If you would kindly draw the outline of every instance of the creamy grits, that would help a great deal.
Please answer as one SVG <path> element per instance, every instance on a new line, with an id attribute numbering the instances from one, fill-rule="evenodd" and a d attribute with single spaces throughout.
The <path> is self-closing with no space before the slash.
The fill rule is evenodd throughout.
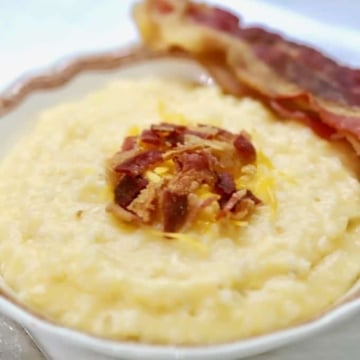
<path id="1" fill-rule="evenodd" d="M 80 101 L 59 106 L 45 112 L 28 135 L 17 143 L 0 165 L 0 271 L 4 282 L 20 303 L 57 323 L 93 334 L 114 339 L 166 344 L 202 344 L 227 342 L 272 331 L 300 323 L 318 315 L 336 302 L 358 279 L 360 271 L 360 192 L 357 161 L 346 147 L 321 139 L 306 127 L 293 121 L 278 120 L 258 102 L 249 98 L 238 99 L 223 95 L 217 87 L 196 87 L 173 81 L 151 78 L 118 81 Z M 220 126 L 233 132 L 247 130 L 261 155 L 258 160 L 259 173 L 253 190 L 264 202 L 246 224 L 242 223 L 226 228 L 204 220 L 202 226 L 192 228 L 183 236 L 166 239 L 154 231 L 121 223 L 105 210 L 112 197 L 106 177 L 105 162 L 117 151 L 125 136 L 162 121 L 181 123 L 202 123 Z"/>

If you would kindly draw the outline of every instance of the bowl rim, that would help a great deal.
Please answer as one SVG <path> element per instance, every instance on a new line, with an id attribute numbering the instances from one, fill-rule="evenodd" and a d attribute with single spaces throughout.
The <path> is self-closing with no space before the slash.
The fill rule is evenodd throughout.
<path id="1" fill-rule="evenodd" d="M 2 90 L 0 88 L 0 120 L 5 115 L 18 107 L 31 95 L 36 92 L 58 88 L 65 85 L 78 75 L 85 72 L 109 70 L 115 70 L 125 66 L 148 61 L 165 58 L 180 59 L 191 59 L 191 57 L 181 50 L 175 50 L 170 52 L 156 51 L 152 51 L 136 43 L 99 52 L 83 53 L 69 55 L 62 58 L 49 65 L 36 70 L 30 70 L 21 75 Z"/>
<path id="2" fill-rule="evenodd" d="M 135 354 L 141 358 L 155 355 L 162 359 L 166 359 L 175 352 L 179 356 L 190 356 L 191 360 L 205 356 L 209 359 L 216 359 L 222 355 L 235 355 L 239 353 L 245 353 L 249 355 L 266 351 L 304 338 L 321 331 L 331 325 L 347 318 L 360 311 L 360 289 L 357 289 L 330 308 L 314 317 L 298 324 L 262 335 L 246 338 L 225 343 L 210 345 L 163 345 L 107 339 L 60 325 L 29 309 L 11 296 L 0 290 L 0 309 L 3 313 L 26 326 L 47 332 L 97 351 L 116 354 L 120 353 L 130 357 Z M 84 72 L 106 70 L 119 70 L 119 68 L 154 60 L 167 58 L 176 59 L 190 58 L 182 52 L 175 51 L 174 53 L 152 52 L 139 45 L 132 46 L 122 47 L 99 53 L 83 54 L 68 56 L 43 69 L 36 71 L 31 71 L 21 76 L 0 93 L 0 121 L 6 115 L 17 109 L 27 98 L 35 92 L 62 87 L 78 75 Z"/>

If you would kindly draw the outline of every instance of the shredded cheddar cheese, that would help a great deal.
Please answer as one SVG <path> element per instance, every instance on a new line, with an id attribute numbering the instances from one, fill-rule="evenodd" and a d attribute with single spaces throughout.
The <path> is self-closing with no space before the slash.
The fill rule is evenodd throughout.
<path id="1" fill-rule="evenodd" d="M 127 133 L 128 133 L 129 136 L 135 136 L 139 135 L 141 131 L 139 126 L 135 125 L 131 126 Z"/>

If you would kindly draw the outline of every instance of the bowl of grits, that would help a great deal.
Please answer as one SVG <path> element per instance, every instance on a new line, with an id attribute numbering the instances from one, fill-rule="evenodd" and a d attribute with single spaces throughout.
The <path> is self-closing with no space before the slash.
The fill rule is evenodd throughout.
<path id="1" fill-rule="evenodd" d="M 156 54 L 136 48 L 71 60 L 65 65 L 21 81 L 0 98 L 0 263 L 0 310 L 23 325 L 38 338 L 88 354 L 92 352 L 120 359 L 235 359 L 264 352 L 311 335 L 342 319 L 360 310 L 360 212 L 359 160 L 351 146 L 341 139 L 326 139 L 302 122 L 278 116 L 258 98 L 247 95 L 233 96 L 217 85 L 205 66 L 185 55 Z"/>
<path id="2" fill-rule="evenodd" d="M 349 291 L 355 291 L 359 270 L 358 218 L 359 204 L 358 168 L 355 156 L 346 144 L 326 142 L 300 123 L 279 120 L 259 102 L 251 98 L 238 99 L 222 93 L 211 81 L 205 70 L 189 60 L 165 58 L 133 62 L 107 74 L 83 73 L 67 86 L 41 94 L 36 94 L 1 118 L 2 160 L 0 170 L 0 193 L 2 206 L 0 219 L 1 247 L 0 255 L 3 296 L 0 300 L 2 310 L 35 332 L 83 347 L 113 355 L 149 358 L 171 358 L 181 353 L 186 358 L 215 358 L 221 354 L 229 358 L 257 353 L 312 333 L 329 323 L 355 311 L 359 304 L 355 295 L 349 295 L 355 301 L 348 301 L 343 296 Z M 161 227 L 123 221 L 106 210 L 113 199 L 113 189 L 109 183 L 107 172 L 108 161 L 119 149 L 125 137 L 138 135 L 150 127 L 164 122 L 189 127 L 199 124 L 224 129 L 235 134 L 246 131 L 256 151 L 255 174 L 238 165 L 241 171 L 236 184 L 254 181 L 249 187 L 262 202 L 249 217 L 217 221 L 206 211 L 193 221 L 195 225 L 169 238 Z M 87 92 L 95 81 L 99 90 Z M 209 190 L 203 193 L 204 200 L 212 194 Z M 161 177 L 159 170 L 151 175 Z"/>

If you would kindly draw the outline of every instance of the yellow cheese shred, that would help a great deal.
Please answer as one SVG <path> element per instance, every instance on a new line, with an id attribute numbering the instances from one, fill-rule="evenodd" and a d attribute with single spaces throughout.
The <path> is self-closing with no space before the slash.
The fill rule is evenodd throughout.
<path id="1" fill-rule="evenodd" d="M 134 125 L 130 127 L 128 131 L 128 136 L 136 136 L 140 135 L 141 131 L 139 127 L 139 126 Z"/>

